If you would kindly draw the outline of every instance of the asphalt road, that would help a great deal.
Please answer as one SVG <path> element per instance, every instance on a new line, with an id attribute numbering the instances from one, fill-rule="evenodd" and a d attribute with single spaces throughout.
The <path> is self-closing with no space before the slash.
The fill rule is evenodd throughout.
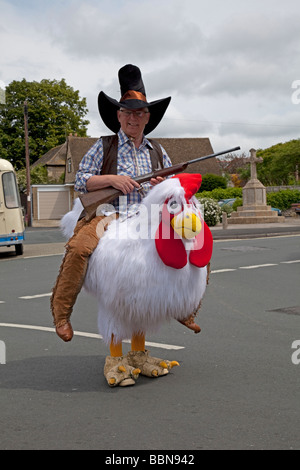
<path id="1" fill-rule="evenodd" d="M 57 230 L 34 232 L 32 244 L 28 238 L 23 258 L 7 252 L 0 255 L 0 339 L 6 347 L 5 364 L 0 365 L 1 434 L 0 449 L 59 449 L 146 450 L 283 449 L 300 449 L 300 345 L 300 329 L 299 325 L 300 307 L 299 279 L 300 267 L 300 236 L 215 242 L 210 283 L 198 317 L 202 332 L 197 336 L 175 321 L 163 327 L 160 333 L 146 340 L 156 343 L 149 348 L 153 356 L 179 361 L 181 366 L 173 369 L 168 376 L 157 379 L 140 378 L 134 387 L 112 389 L 107 386 L 102 371 L 108 350 L 102 340 L 93 336 L 97 334 L 95 300 L 83 292 L 79 296 L 73 315 L 73 326 L 78 333 L 70 343 L 64 343 L 53 333 L 49 302 L 49 295 L 60 265 L 63 240 L 56 237 Z M 130 346 L 124 343 L 125 353 Z"/>

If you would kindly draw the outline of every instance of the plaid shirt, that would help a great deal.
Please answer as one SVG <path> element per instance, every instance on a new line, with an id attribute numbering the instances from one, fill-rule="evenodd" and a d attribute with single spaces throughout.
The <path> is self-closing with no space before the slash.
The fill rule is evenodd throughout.
<path id="1" fill-rule="evenodd" d="M 139 149 L 134 149 L 133 144 L 124 132 L 121 129 L 118 133 L 118 150 L 117 175 L 124 175 L 132 177 L 152 172 L 152 167 L 150 155 L 148 147 L 152 148 L 151 143 L 144 137 Z M 87 193 L 86 184 L 89 178 L 94 175 L 100 175 L 103 163 L 103 145 L 101 137 L 91 148 L 82 159 L 76 176 L 74 190 L 80 192 Z M 130 205 L 140 203 L 142 198 L 138 191 L 135 188 L 131 193 L 127 195 L 127 204 Z M 161 146 L 163 154 L 163 163 L 164 167 L 170 167 L 172 164 L 165 150 Z M 145 192 L 149 191 L 151 184 L 143 184 L 143 188 Z M 111 203 L 118 209 L 117 200 Z"/>

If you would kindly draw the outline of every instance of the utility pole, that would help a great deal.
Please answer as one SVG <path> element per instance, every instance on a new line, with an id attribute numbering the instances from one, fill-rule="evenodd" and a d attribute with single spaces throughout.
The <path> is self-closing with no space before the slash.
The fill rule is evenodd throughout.
<path id="1" fill-rule="evenodd" d="M 28 135 L 28 114 L 27 101 L 25 101 L 24 104 L 24 120 L 25 142 L 25 149 L 26 167 L 26 171 L 27 193 L 27 218 L 28 226 L 31 227 L 31 189 L 30 168 L 29 150 Z"/>

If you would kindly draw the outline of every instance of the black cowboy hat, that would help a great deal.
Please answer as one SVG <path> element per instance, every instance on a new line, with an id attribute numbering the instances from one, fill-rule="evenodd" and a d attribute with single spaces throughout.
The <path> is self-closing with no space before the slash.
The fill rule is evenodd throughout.
<path id="1" fill-rule="evenodd" d="M 117 110 L 121 108 L 132 110 L 147 107 L 150 112 L 150 118 L 148 123 L 145 127 L 144 134 L 148 134 L 156 128 L 166 111 L 172 97 L 169 97 L 151 102 L 147 102 L 145 90 L 140 69 L 136 66 L 129 64 L 127 64 L 119 70 L 118 74 L 121 91 L 121 98 L 119 102 L 105 94 L 102 90 L 98 97 L 98 107 L 100 115 L 103 121 L 108 128 L 115 133 L 119 132 L 120 126 L 117 116 Z"/>

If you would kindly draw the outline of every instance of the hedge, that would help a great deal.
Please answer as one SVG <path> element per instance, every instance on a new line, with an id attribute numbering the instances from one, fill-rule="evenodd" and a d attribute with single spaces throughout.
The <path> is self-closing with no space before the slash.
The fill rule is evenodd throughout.
<path id="1" fill-rule="evenodd" d="M 290 208 L 293 203 L 300 203 L 300 190 L 293 190 L 288 189 L 284 190 L 281 190 L 277 192 L 267 193 L 267 203 L 271 206 L 277 208 L 281 210 L 286 210 Z"/>
<path id="2" fill-rule="evenodd" d="M 273 207 L 281 210 L 285 210 L 290 208 L 293 203 L 300 203 L 300 190 L 285 189 L 280 191 L 276 192 L 267 193 L 267 204 Z M 197 194 L 198 199 L 204 197 L 211 198 L 217 201 L 222 199 L 237 198 L 242 198 L 242 188 L 229 188 L 225 189 L 217 188 L 212 191 L 204 191 Z"/>
<path id="3" fill-rule="evenodd" d="M 217 201 L 221 200 L 222 199 L 226 199 L 238 197 L 242 197 L 242 188 L 238 188 L 232 187 L 234 188 L 229 188 L 225 189 L 221 188 L 215 188 L 214 190 L 210 191 L 203 191 L 197 194 L 197 197 L 200 198 L 206 197 L 211 198 Z"/>

